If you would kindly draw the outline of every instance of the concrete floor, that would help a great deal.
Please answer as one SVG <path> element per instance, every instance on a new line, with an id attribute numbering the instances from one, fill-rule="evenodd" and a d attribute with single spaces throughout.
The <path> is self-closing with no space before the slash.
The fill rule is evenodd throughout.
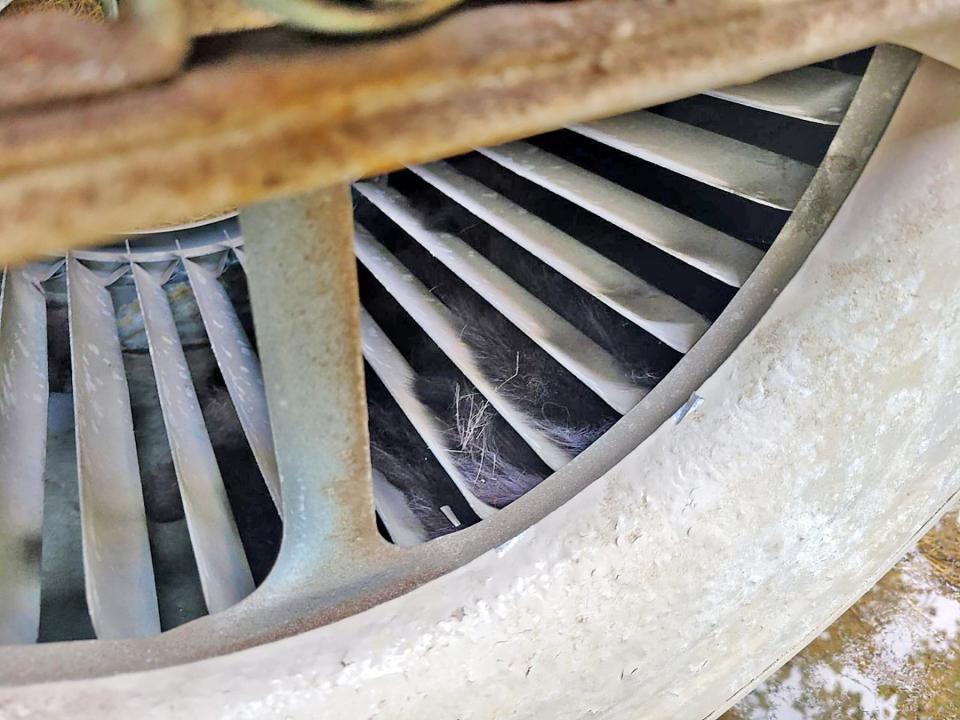
<path id="1" fill-rule="evenodd" d="M 724 716 L 722 720 L 822 720 L 838 718 L 955 720 L 960 717 L 960 517 L 956 511 L 950 513 L 908 553 L 876 586 L 815 641 Z"/>

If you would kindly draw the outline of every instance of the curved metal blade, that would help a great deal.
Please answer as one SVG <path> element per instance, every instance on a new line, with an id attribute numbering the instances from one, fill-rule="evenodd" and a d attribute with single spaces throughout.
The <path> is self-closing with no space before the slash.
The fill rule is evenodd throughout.
<path id="1" fill-rule="evenodd" d="M 31 643 L 36 641 L 39 629 L 41 540 L 43 511 L 43 477 L 46 451 L 48 386 L 46 308 L 44 293 L 31 268 L 6 270 L 0 294 L 0 644 Z"/>
<path id="2" fill-rule="evenodd" d="M 67 280 L 78 464 L 78 474 L 86 592 L 92 622 L 98 637 L 111 639 L 160 633 L 159 613 L 146 523 L 129 394 L 111 296 L 100 277 L 71 256 L 68 260 Z"/>
<path id="3" fill-rule="evenodd" d="M 215 273 L 196 260 L 184 259 L 183 263 L 193 290 L 210 343 L 240 422 L 272 499 L 278 510 L 282 511 L 280 483 L 269 419 L 265 389 L 259 361 L 225 290 L 218 280 Z"/>
<path id="4" fill-rule="evenodd" d="M 159 280 L 141 266 L 133 264 L 132 271 L 141 308 L 163 416 L 206 604 L 210 613 L 219 612 L 235 604 L 255 589 L 253 580 L 210 440 L 167 296 Z"/>

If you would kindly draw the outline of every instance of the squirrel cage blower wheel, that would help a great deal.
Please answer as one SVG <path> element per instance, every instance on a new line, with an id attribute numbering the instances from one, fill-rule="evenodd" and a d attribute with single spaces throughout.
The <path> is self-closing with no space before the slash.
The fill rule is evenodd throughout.
<path id="1" fill-rule="evenodd" d="M 492 131 L 466 153 L 398 151 L 364 166 L 358 144 L 334 159 L 356 180 L 291 196 L 297 145 L 269 147 L 290 174 L 272 192 L 259 185 L 237 211 L 131 233 L 92 247 L 72 227 L 104 200 L 94 191 L 68 221 L 14 217 L 12 232 L 48 221 L 68 251 L 44 240 L 25 263 L 9 252 L 0 305 L 0 717 L 225 717 L 450 718 L 715 717 L 804 645 L 873 584 L 958 493 L 960 254 L 960 70 L 904 47 L 884 44 L 624 114 L 586 111 L 572 122 L 537 121 L 538 134 Z M 132 104 L 182 92 L 202 105 L 189 81 L 231 71 L 235 41 L 269 65 L 278 32 L 288 43 L 313 42 L 287 30 L 199 40 L 184 79 L 138 89 L 89 86 L 83 112 L 141 113 Z M 83 129 L 63 183 L 124 167 L 154 142 L 149 122 L 116 158 L 82 149 L 111 139 Z M 249 191 L 210 154 L 204 207 L 225 207 Z M 12 100 L 7 142 L 25 118 L 53 128 L 63 105 L 28 105 Z M 27 188 L 32 176 L 15 174 L 45 151 L 30 139 L 10 154 L 10 188 Z M 170 191 L 149 202 L 131 187 L 132 204 L 173 208 L 175 181 L 144 179 Z M 326 15 L 295 2 L 280 15 L 313 28 Z M 281 113 L 258 130 L 222 136 L 241 145 L 283 120 Z M 416 33 L 384 41 L 389 49 L 419 42 Z M 182 137 L 220 121 L 209 114 Z"/>

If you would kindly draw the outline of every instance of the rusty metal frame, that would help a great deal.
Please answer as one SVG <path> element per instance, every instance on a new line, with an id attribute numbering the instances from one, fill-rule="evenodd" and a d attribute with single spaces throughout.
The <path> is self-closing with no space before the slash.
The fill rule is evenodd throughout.
<path id="1" fill-rule="evenodd" d="M 274 29 L 240 37 L 212 61 L 199 61 L 171 81 L 72 103 L 25 108 L 0 117 L 0 264 L 17 261 L 42 252 L 95 243 L 121 229 L 191 217 L 345 181 L 582 120 L 678 98 L 711 87 L 745 81 L 960 18 L 960 0 L 731 0 L 715 3 L 686 0 L 662 4 L 615 0 L 585 0 L 547 5 L 502 5 L 461 12 L 423 31 L 392 39 L 349 43 L 316 43 Z"/>

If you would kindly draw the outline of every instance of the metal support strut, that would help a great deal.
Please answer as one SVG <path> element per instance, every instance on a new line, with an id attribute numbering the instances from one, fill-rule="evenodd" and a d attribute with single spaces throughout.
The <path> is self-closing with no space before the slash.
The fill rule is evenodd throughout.
<path id="1" fill-rule="evenodd" d="M 312 589 L 321 592 L 354 583 L 375 565 L 382 543 L 376 529 L 369 460 L 367 420 L 359 326 L 358 288 L 353 250 L 352 208 L 349 187 L 343 184 L 290 199 L 262 203 L 241 211 L 240 220 L 245 239 L 250 294 L 276 449 L 284 506 L 284 535 L 281 551 L 271 577 L 273 581 L 309 582 Z"/>

